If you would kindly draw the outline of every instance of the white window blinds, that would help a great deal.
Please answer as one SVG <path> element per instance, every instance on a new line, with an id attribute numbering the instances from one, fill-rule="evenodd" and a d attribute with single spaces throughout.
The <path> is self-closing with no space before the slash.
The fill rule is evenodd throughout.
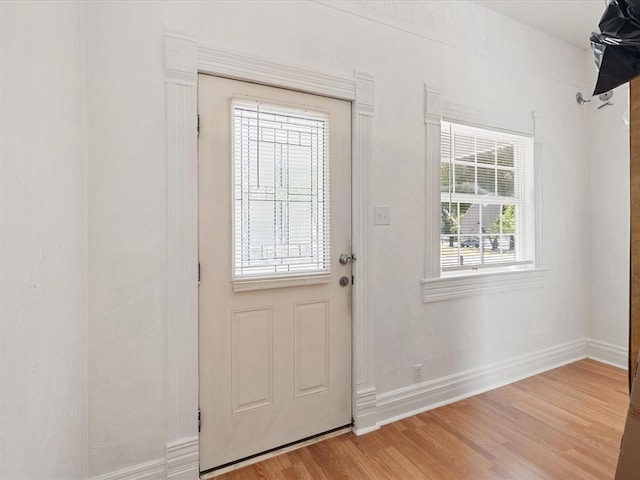
<path id="1" fill-rule="evenodd" d="M 233 270 L 234 278 L 265 277 L 286 275 L 327 273 L 329 269 L 330 227 L 329 220 L 329 117 L 321 113 L 245 100 L 234 100 L 232 104 L 234 181 Z"/>
<path id="2" fill-rule="evenodd" d="M 534 259 L 534 238 L 533 140 L 528 137 L 487 130 L 442 121 L 441 128 L 441 229 L 440 258 L 443 271 L 530 264 Z"/>

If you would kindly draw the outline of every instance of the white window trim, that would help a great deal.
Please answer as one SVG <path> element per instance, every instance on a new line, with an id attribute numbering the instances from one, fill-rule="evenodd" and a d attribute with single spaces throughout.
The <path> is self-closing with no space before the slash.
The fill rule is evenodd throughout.
<path id="1" fill-rule="evenodd" d="M 276 276 L 267 276 L 252 278 L 246 278 L 237 279 L 231 282 L 234 292 L 241 292 L 279 288 L 289 287 L 328 284 L 331 278 L 331 273 L 323 273 L 315 274 L 303 273 L 297 276 L 289 274 L 284 275 L 280 278 Z"/>
<path id="2" fill-rule="evenodd" d="M 425 131 L 426 135 L 425 166 L 425 237 L 424 274 L 421 282 L 424 303 L 460 298 L 467 296 L 543 287 L 546 269 L 542 267 L 542 193 L 540 185 L 542 141 L 535 131 L 535 124 L 541 117 L 534 113 L 524 116 L 502 115 L 454 102 L 444 97 L 440 92 L 430 89 L 425 84 Z M 440 154 L 441 122 L 443 120 L 524 135 L 533 136 L 534 144 L 535 248 L 535 261 L 532 268 L 498 268 L 494 271 L 470 271 L 442 274 L 440 262 L 440 202 L 441 198 L 440 175 L 441 161 Z"/>
<path id="3" fill-rule="evenodd" d="M 544 286 L 545 269 L 523 269 L 505 270 L 498 272 L 484 272 L 465 275 L 448 276 L 435 279 L 422 279 L 423 291 L 423 302 L 427 303 L 465 297 L 473 295 L 496 293 L 531 288 L 540 288 Z"/>

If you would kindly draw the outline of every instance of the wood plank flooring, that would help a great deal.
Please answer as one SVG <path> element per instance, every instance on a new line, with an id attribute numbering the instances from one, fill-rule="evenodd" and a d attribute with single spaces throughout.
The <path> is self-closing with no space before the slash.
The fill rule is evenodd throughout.
<path id="1" fill-rule="evenodd" d="M 613 478 L 628 404 L 626 372 L 591 360 L 583 360 L 471 398 L 387 425 L 375 432 L 359 437 L 350 433 L 314 444 L 217 477 L 223 480 L 277 479 L 282 480 L 304 479 L 321 480 L 354 479 L 422 479 L 479 480 L 502 479 L 516 480 L 551 479 L 565 480 L 574 479 L 604 480 Z"/>

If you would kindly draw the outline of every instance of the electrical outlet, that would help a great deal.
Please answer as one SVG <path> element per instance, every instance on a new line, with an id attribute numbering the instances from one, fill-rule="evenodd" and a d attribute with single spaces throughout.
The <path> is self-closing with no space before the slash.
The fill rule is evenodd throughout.
<path id="1" fill-rule="evenodd" d="M 422 382 L 423 378 L 423 364 L 419 364 L 414 366 L 413 375 L 414 383 Z"/>

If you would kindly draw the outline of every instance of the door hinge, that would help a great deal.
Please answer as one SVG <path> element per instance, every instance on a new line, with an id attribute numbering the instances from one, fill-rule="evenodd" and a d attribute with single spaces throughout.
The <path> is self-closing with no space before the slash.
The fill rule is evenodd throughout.
<path id="1" fill-rule="evenodd" d="M 198 285 L 200 284 L 201 280 L 201 267 L 200 263 L 198 263 L 197 276 L 197 281 Z"/>
<path id="2" fill-rule="evenodd" d="M 201 432 L 201 411 L 199 407 L 198 412 L 198 432 Z"/>
<path id="3" fill-rule="evenodd" d="M 197 136 L 199 136 L 200 130 L 200 117 L 198 113 L 197 115 Z"/>

